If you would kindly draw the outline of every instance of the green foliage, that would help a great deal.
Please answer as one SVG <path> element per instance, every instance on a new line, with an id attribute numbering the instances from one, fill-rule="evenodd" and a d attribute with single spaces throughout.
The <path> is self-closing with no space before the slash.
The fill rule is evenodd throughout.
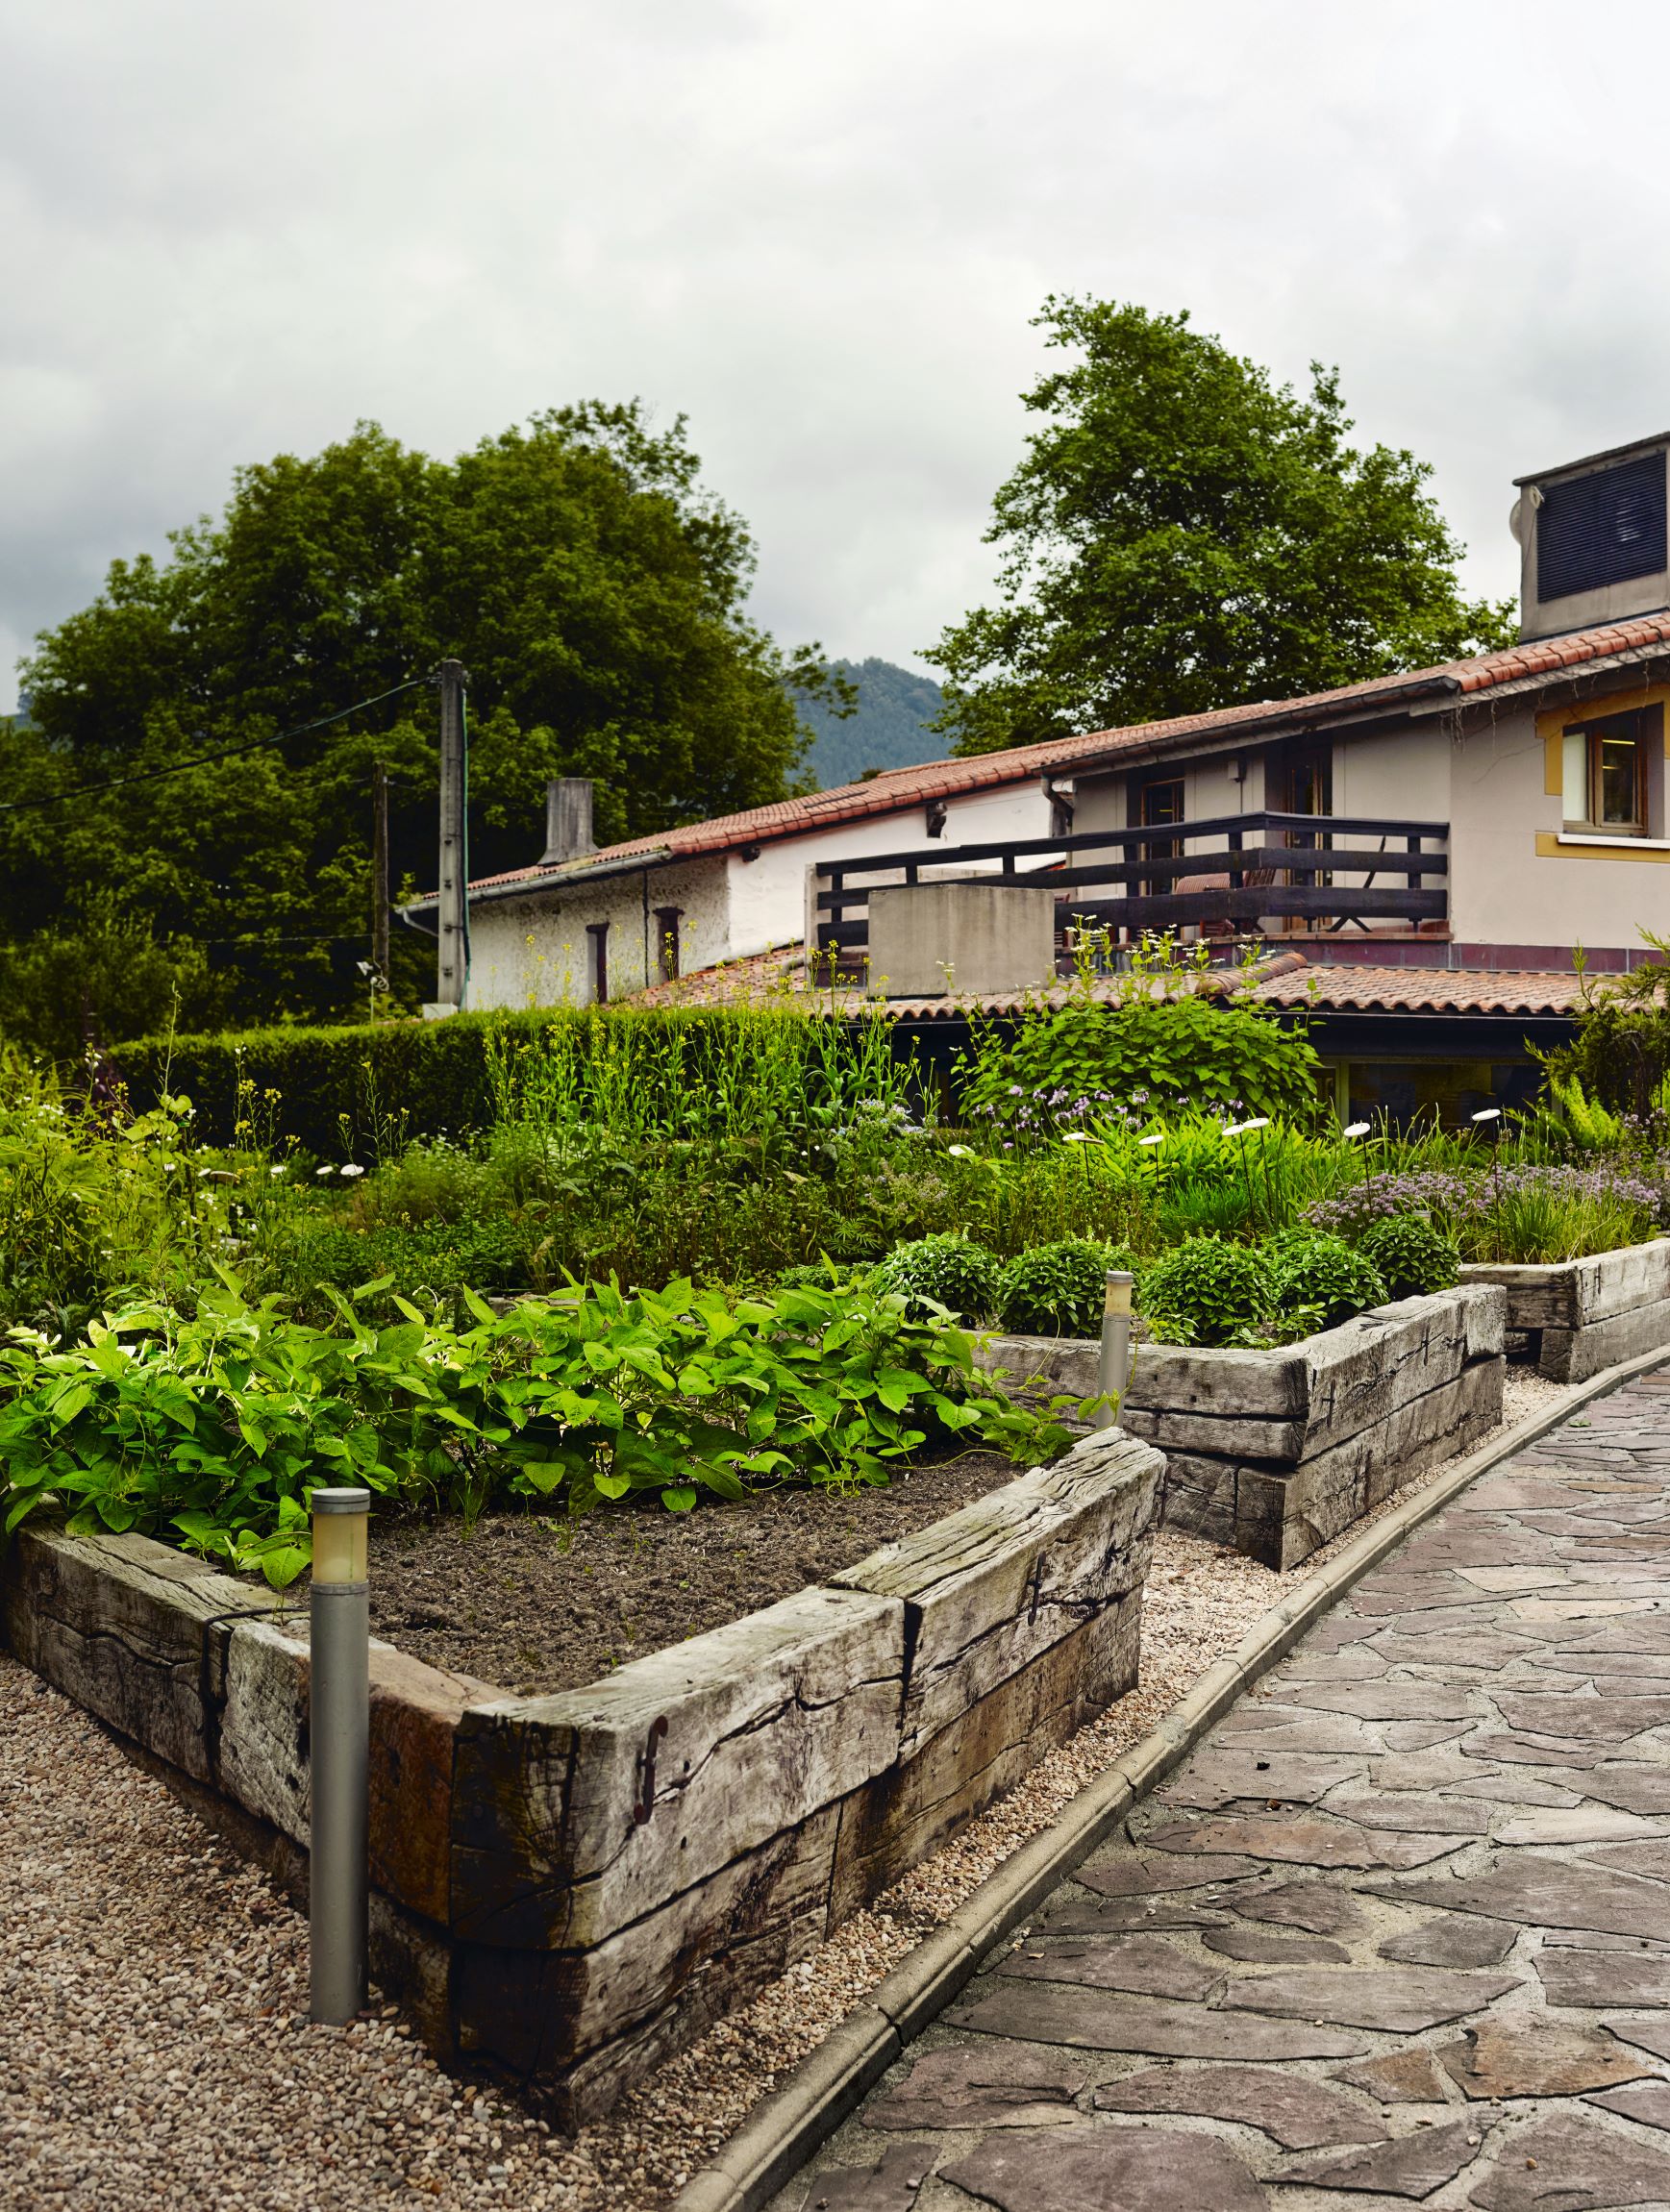
<path id="1" fill-rule="evenodd" d="M 559 1500 L 570 1513 L 650 1490 L 671 1510 L 689 1510 L 704 1491 L 726 1498 L 789 1480 L 840 1485 L 885 1480 L 887 1464 L 939 1439 L 966 1435 L 1028 1460 L 1050 1457 L 1066 1440 L 1059 1429 L 991 1394 L 976 1374 L 967 1338 L 939 1320 L 912 1321 L 901 1300 L 846 1286 L 785 1290 L 771 1300 L 733 1301 L 680 1280 L 654 1294 L 597 1284 L 497 1317 L 472 1298 L 469 1328 L 449 1330 L 408 1305 L 393 1326 L 378 1328 L 339 1296 L 333 1329 L 308 1329 L 227 1277 L 199 1296 L 195 1316 L 143 1304 L 113 1313 L 70 1347 L 17 1330 L 0 1357 L 0 1503 L 8 1531 L 43 1504 L 66 1508 L 71 1529 L 173 1533 L 198 1552 L 259 1567 L 282 1587 L 308 1564 L 305 1504 L 314 1483 L 354 1480 L 405 1504 L 443 1504 L 472 1519 L 494 1495 Z"/>
<path id="2" fill-rule="evenodd" d="M 1154 1334 L 1173 1343 L 1216 1346 L 1258 1340 L 1280 1301 L 1276 1276 L 1267 1254 L 1255 1247 L 1203 1235 L 1190 1237 L 1162 1254 L 1144 1273 L 1141 1287 L 1141 1307 Z"/>
<path id="3" fill-rule="evenodd" d="M 104 1043 L 156 1027 L 177 986 L 187 1027 L 339 1016 L 364 1004 L 355 966 L 369 930 L 372 764 L 390 769 L 393 882 L 432 882 L 436 752 L 433 705 L 421 688 L 270 749 L 258 742 L 384 693 L 455 654 L 470 671 L 472 857 L 477 874 L 519 863 L 540 850 L 544 779 L 562 773 L 597 778 L 599 837 L 616 839 L 785 795 L 806 742 L 793 695 L 838 699 L 844 686 L 811 647 L 787 657 L 745 614 L 754 550 L 741 520 L 703 488 L 682 419 L 655 432 L 636 405 L 554 410 L 447 462 L 409 451 L 371 423 L 310 460 L 287 456 L 238 470 L 225 512 L 174 533 L 169 559 L 115 561 L 96 601 L 42 635 L 25 670 L 33 719 L 0 725 L 0 766 L 9 798 L 45 796 L 253 744 L 256 749 L 67 805 L 0 816 L 0 942 L 12 972 L 1 1004 L 11 1032 L 60 1054 L 87 999 Z M 395 931 L 396 1003 L 426 996 L 434 951 Z M 128 979 L 108 949 L 112 934 L 148 948 Z"/>
<path id="4" fill-rule="evenodd" d="M 872 1279 L 876 1286 L 905 1300 L 908 1310 L 919 1318 L 940 1307 L 953 1316 L 976 1323 L 988 1319 L 998 1308 L 1001 1270 L 999 1259 L 989 1251 L 959 1234 L 937 1234 L 898 1246 L 875 1270 Z"/>
<path id="5" fill-rule="evenodd" d="M 912 1061 L 893 1055 L 891 1025 L 881 1015 L 830 1024 L 795 1007 L 767 1005 L 712 1008 L 607 1007 L 454 1016 L 445 1021 L 307 1027 L 152 1039 L 123 1047 L 114 1061 L 136 1106 L 147 1109 L 164 1091 L 191 1099 L 202 1138 L 231 1142 L 240 1116 L 239 1082 L 275 1097 L 286 1136 L 320 1157 L 394 1157 L 411 1139 L 455 1138 L 512 1124 L 544 1131 L 561 1147 L 601 1131 L 620 1146 L 678 1139 L 849 1144 L 907 1102 L 917 1086 Z"/>
<path id="6" fill-rule="evenodd" d="M 1248 1116 L 1300 1115 L 1314 1106 L 1320 1064 L 1306 1036 L 1264 1011 L 1190 994 L 1108 1003 L 1080 994 L 1059 1008 L 1030 1012 L 1009 1031 L 990 1022 L 978 1028 L 960 1083 L 965 1115 L 1019 1136 L 1041 1135 L 1122 1109 L 1168 1120 L 1180 1106 L 1230 1107 Z"/>
<path id="7" fill-rule="evenodd" d="M 1358 1252 L 1380 1272 L 1393 1300 L 1428 1295 L 1455 1285 L 1458 1280 L 1459 1251 L 1431 1221 L 1416 1213 L 1404 1213 L 1372 1223 L 1357 1240 Z"/>
<path id="8" fill-rule="evenodd" d="M 1386 1303 L 1390 1294 L 1385 1280 L 1372 1257 L 1334 1234 L 1285 1236 L 1276 1248 L 1274 1279 L 1277 1302 L 1284 1316 L 1307 1330 L 1334 1327 L 1358 1313 Z"/>
<path id="9" fill-rule="evenodd" d="M 1306 694 L 1511 642 L 1510 609 L 1461 598 L 1455 570 L 1461 554 L 1425 485 L 1432 471 L 1404 450 L 1353 448 L 1335 372 L 1312 364 L 1310 395 L 1302 398 L 1179 316 L 1096 301 L 1051 298 L 1037 319 L 1051 345 L 1076 358 L 1042 376 L 1025 399 L 1036 421 L 1025 458 L 997 493 L 988 541 L 1001 546 L 1000 602 L 946 631 L 931 658 L 948 673 L 942 726 L 964 755 L 1252 701 Z"/>
<path id="10" fill-rule="evenodd" d="M 1107 1270 L 1132 1267 L 1130 1252 L 1078 1237 L 1039 1245 L 1018 1255 L 1004 1267 L 999 1288 L 999 1313 L 1004 1328 L 1025 1333 L 1048 1333 L 1084 1337 L 1098 1334 L 1105 1302 Z"/>

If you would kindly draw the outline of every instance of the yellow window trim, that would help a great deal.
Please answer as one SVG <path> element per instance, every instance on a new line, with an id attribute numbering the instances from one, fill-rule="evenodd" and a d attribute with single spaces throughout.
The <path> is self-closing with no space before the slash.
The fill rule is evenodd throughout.
<path id="1" fill-rule="evenodd" d="M 1577 706 L 1540 710 L 1535 722 L 1545 752 L 1545 796 L 1563 796 L 1563 771 L 1562 751 L 1565 730 L 1615 714 L 1629 712 L 1656 705 L 1666 707 L 1664 742 L 1666 757 L 1670 760 L 1670 685 L 1655 685 L 1613 694 Z M 1537 850 L 1543 851 L 1540 837 Z"/>
<path id="2" fill-rule="evenodd" d="M 1637 862 L 1670 862 L 1670 845 L 1641 850 L 1645 840 L 1625 837 L 1612 842 L 1585 834 L 1581 841 L 1560 839 L 1555 833 L 1536 833 L 1535 849 L 1538 857 L 1547 857 L 1609 860 L 1622 859 Z"/>

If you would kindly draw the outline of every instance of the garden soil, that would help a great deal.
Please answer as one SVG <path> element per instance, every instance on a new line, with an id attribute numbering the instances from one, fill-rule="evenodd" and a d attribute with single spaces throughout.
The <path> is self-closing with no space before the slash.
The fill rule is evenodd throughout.
<path id="1" fill-rule="evenodd" d="M 787 1598 L 1012 1479 L 1023 1471 L 999 1454 L 973 1452 L 896 1472 L 886 1485 L 839 1494 L 821 1489 L 767 1492 L 732 1504 L 705 1503 L 686 1514 L 668 1513 L 657 1499 L 563 1522 L 526 1514 L 485 1516 L 466 1536 L 459 1522 L 388 1521 L 373 1526 L 372 1632 L 436 1668 L 463 1673 L 526 1697 L 581 1687 L 634 1660 Z"/>

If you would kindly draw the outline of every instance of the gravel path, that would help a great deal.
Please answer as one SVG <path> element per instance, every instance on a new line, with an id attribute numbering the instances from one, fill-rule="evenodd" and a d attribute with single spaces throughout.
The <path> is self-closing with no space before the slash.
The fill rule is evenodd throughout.
<path id="1" fill-rule="evenodd" d="M 566 2141 L 439 2070 L 390 2015 L 340 2032 L 306 2023 L 306 1924 L 87 1717 L 2 1654 L 0 1660 L 0 2212 L 169 2212 L 237 2206 L 251 2212 L 355 2212 L 359 2206 L 650 2208 L 663 2201 L 834 2022 L 1079 1789 L 1143 1735 L 1277 1597 L 1281 1578 L 1195 1538 L 1163 1534 L 1145 1600 L 1142 1685 L 742 2013 L 665 2066 L 608 2122 Z M 1563 1394 L 1533 1378 L 1512 1379 L 1508 1413 L 1514 1420 Z"/>

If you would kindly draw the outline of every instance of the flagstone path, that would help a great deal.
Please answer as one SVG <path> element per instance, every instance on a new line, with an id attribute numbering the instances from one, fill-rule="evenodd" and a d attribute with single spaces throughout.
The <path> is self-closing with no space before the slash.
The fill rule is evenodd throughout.
<path id="1" fill-rule="evenodd" d="M 903 2058 L 850 2122 L 774 2202 L 781 2212 L 1388 2212 L 1413 2204 L 1529 2212 L 1670 2205 L 1670 1369 L 1602 1399 L 1480 1480 L 1363 1581 L 1220 1726 Z"/>

